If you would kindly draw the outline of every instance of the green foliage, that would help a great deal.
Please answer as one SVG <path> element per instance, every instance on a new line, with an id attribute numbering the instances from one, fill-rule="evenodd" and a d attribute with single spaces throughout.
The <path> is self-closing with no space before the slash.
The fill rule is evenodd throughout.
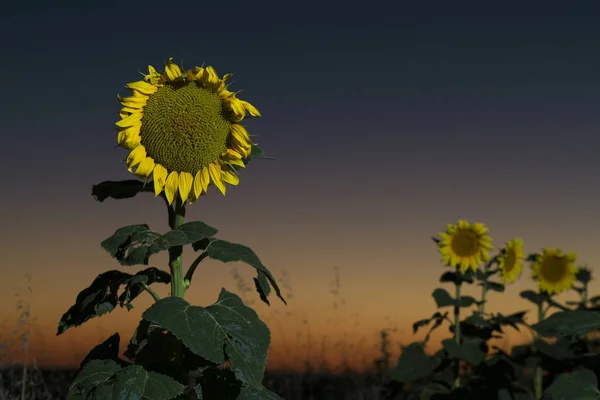
<path id="1" fill-rule="evenodd" d="M 574 399 L 581 400 L 596 400 L 600 399 L 600 393 L 597 388 L 598 384 L 596 376 L 593 371 L 586 369 L 580 369 L 580 370 L 570 373 L 560 375 L 548 388 L 546 392 L 548 394 L 552 397 L 552 400 L 570 400 Z"/>
<path id="2" fill-rule="evenodd" d="M 544 320 L 533 325 L 532 328 L 538 332 L 541 336 L 581 336 L 591 332 L 600 330 L 600 312 L 584 310 L 576 310 L 574 311 L 565 311 L 556 313 Z"/>
<path id="3" fill-rule="evenodd" d="M 438 288 L 433 291 L 432 295 L 435 301 L 438 308 L 448 307 L 457 305 L 464 308 L 469 307 L 476 303 L 476 301 L 473 297 L 469 296 L 461 296 L 458 300 L 452 297 L 446 290 L 441 288 Z"/>
<path id="4" fill-rule="evenodd" d="M 123 399 L 171 400 L 183 393 L 184 386 L 168 376 L 145 370 L 141 365 L 131 365 L 124 367 L 112 360 L 92 360 L 84 366 L 75 379 L 71 386 L 66 400 L 92 399 L 96 400 Z"/>
<path id="5" fill-rule="evenodd" d="M 259 318 L 255 311 L 244 305 L 238 296 L 222 289 L 217 302 L 207 307 L 193 306 L 183 299 L 174 297 L 165 298 L 156 303 L 143 313 L 143 318 L 148 321 L 169 331 L 178 339 L 193 353 L 217 364 L 224 364 L 226 360 L 231 362 L 235 375 L 241 382 L 254 386 L 261 386 L 270 340 L 270 333 L 268 328 Z"/>
<path id="6" fill-rule="evenodd" d="M 424 351 L 424 343 L 415 342 L 404 348 L 398 362 L 396 370 L 393 376 L 394 379 L 400 382 L 410 382 L 422 379 L 430 376 L 441 363 L 439 358 L 427 355 Z"/>
<path id="7" fill-rule="evenodd" d="M 90 286 L 79 293 L 75 303 L 62 317 L 59 323 L 57 335 L 63 334 L 67 330 L 72 327 L 78 326 L 90 319 L 111 312 L 118 305 L 130 308 L 130 304 L 143 290 L 140 284 L 166 283 L 170 283 L 170 276 L 167 272 L 151 267 L 133 275 L 116 270 L 108 271 L 97 276 Z M 124 291 L 119 295 L 119 290 L 122 285 L 126 285 Z"/>
<path id="8" fill-rule="evenodd" d="M 171 230 L 163 234 L 152 231 L 148 225 L 141 224 L 122 227 L 101 243 L 102 247 L 123 266 L 148 265 L 151 256 L 168 250 L 170 273 L 150 267 L 133 275 L 115 270 L 100 274 L 89 287 L 79 293 L 74 305 L 64 314 L 59 323 L 58 335 L 93 318 L 113 311 L 117 305 L 130 309 L 132 301 L 146 290 L 156 302 L 145 311 L 124 355 L 126 359 L 119 358 L 119 334 L 115 334 L 89 352 L 69 390 L 68 399 L 188 400 L 192 399 L 215 400 L 239 399 L 252 400 L 275 400 L 281 397 L 263 388 L 262 383 L 270 341 L 270 330 L 259 318 L 255 311 L 245 305 L 237 295 L 223 289 L 215 303 L 206 307 L 190 305 L 182 296 L 171 296 L 161 299 L 151 286 L 156 283 L 169 283 L 176 289 L 175 293 L 183 293 L 189 288 L 194 271 L 200 262 L 207 258 L 227 262 L 244 262 L 256 270 L 255 286 L 260 298 L 267 303 L 272 288 L 280 299 L 285 303 L 274 277 L 249 247 L 215 238 L 218 230 L 200 221 L 182 223 L 186 209 L 177 201 L 168 211 Z M 93 187 L 92 194 L 100 203 L 108 198 L 124 199 L 153 190 L 140 181 L 130 180 L 119 182 L 104 182 Z M 199 255 L 184 275 L 181 262 L 182 248 L 189 244 Z M 264 157 L 262 150 L 254 145 L 249 159 Z"/>

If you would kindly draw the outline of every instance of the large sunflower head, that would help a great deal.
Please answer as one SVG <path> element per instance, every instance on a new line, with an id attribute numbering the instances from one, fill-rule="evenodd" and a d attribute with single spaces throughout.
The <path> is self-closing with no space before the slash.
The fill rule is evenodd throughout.
<path id="1" fill-rule="evenodd" d="M 505 283 L 512 283 L 519 277 L 523 270 L 523 260 L 525 257 L 523 250 L 523 241 L 519 238 L 515 238 L 507 243 L 501 251 L 498 257 L 498 262 L 499 268 L 502 278 Z"/>
<path id="2" fill-rule="evenodd" d="M 238 99 L 235 94 L 227 89 L 225 83 L 232 75 L 227 74 L 220 78 L 212 67 L 195 67 L 184 72 L 171 58 L 166 64 L 164 73 L 158 73 L 152 66 L 148 67 L 149 72 L 142 80 L 125 85 L 132 90 L 132 97 L 118 97 L 123 107 L 120 113 L 121 120 L 117 122 L 118 144 L 131 151 L 127 158 L 128 170 L 144 179 L 153 178 L 155 193 L 157 197 L 163 190 L 170 205 L 178 192 L 184 204 L 187 199 L 192 203 L 205 193 L 210 185 L 215 185 L 224 196 L 226 191 L 225 183 L 236 185 L 240 182 L 233 166 L 245 167 L 244 161 L 250 155 L 253 144 L 244 126 L 239 124 L 248 113 L 254 117 L 260 116 L 259 111 L 248 102 Z"/>
<path id="3" fill-rule="evenodd" d="M 489 255 L 488 251 L 492 249 L 490 237 L 485 234 L 490 230 L 481 223 L 476 223 L 470 224 L 464 220 L 459 220 L 457 225 L 447 225 L 446 231 L 439 234 L 441 240 L 438 242 L 439 250 L 442 255 L 442 260 L 447 266 L 455 267 L 461 272 L 465 272 L 470 269 L 475 272 L 479 265 L 484 261 L 489 261 Z"/>
<path id="4" fill-rule="evenodd" d="M 539 289 L 549 294 L 556 294 L 571 288 L 576 277 L 578 269 L 575 265 L 576 255 L 572 253 L 564 254 L 560 249 L 546 248 L 539 256 L 538 254 L 532 266 L 533 271 L 532 278 L 538 282 Z"/>

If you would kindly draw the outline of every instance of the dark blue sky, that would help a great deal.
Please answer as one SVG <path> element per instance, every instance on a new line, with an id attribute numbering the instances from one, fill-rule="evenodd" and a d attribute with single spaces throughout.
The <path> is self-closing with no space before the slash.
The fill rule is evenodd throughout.
<path id="1" fill-rule="evenodd" d="M 600 193 L 600 2 L 506 2 L 494 7 L 473 2 L 232 2 L 128 2 L 124 1 L 54 2 L 4 2 L 0 17 L 2 95 L 0 99 L 0 167 L 4 173 L 0 216 L 5 258 L 15 281 L 27 270 L 38 281 L 37 300 L 53 295 L 56 303 L 44 303 L 43 332 L 54 332 L 54 325 L 82 288 L 104 269 L 117 267 L 97 245 L 121 225 L 147 222 L 158 230 L 167 228 L 160 203 L 148 198 L 98 204 L 90 196 L 91 184 L 130 177 L 120 162 L 128 153 L 116 146 L 117 94 L 126 95 L 125 83 L 139 80 L 149 63 L 161 70 L 166 59 L 182 60 L 186 69 L 201 63 L 212 64 L 220 75 L 233 71 L 233 90 L 244 90 L 240 97 L 256 105 L 264 117 L 248 121 L 248 129 L 264 150 L 278 160 L 253 162 L 241 175 L 240 186 L 228 189 L 225 199 L 213 191 L 187 214 L 220 228 L 224 238 L 250 245 L 277 275 L 285 269 L 295 280 L 297 314 L 319 307 L 314 293 L 326 292 L 332 265 L 340 266 L 349 292 L 362 294 L 351 306 L 360 313 L 374 315 L 367 325 L 374 330 L 388 303 L 399 304 L 408 293 L 428 307 L 440 259 L 429 238 L 459 218 L 487 223 L 498 247 L 516 235 L 524 238 L 527 252 L 551 245 L 577 252 L 583 263 L 599 259 L 597 222 Z M 232 287 L 227 270 L 205 271 L 207 288 L 196 295 L 199 303 L 213 301 L 221 286 Z M 430 311 L 424 308 L 397 316 L 403 323 Z M 67 276 L 71 279 L 58 293 L 51 283 Z M 11 291 L 0 284 L 0 291 L 12 295 Z"/>

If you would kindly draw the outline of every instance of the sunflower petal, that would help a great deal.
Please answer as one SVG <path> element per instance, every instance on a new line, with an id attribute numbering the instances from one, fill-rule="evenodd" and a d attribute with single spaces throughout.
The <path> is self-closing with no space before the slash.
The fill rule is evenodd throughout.
<path id="1" fill-rule="evenodd" d="M 143 94 L 148 95 L 154 94 L 158 89 L 156 86 L 144 81 L 137 81 L 130 83 L 126 84 L 126 87 L 130 89 L 138 91 Z"/>
<path id="2" fill-rule="evenodd" d="M 234 172 L 227 170 L 222 170 L 222 171 L 221 175 L 224 182 L 232 185 L 235 186 L 239 184 L 239 178 Z"/>
<path id="3" fill-rule="evenodd" d="M 131 114 L 131 115 L 123 119 L 118 121 L 115 125 L 119 127 L 124 127 L 122 128 L 139 125 L 142 118 L 142 114 L 143 113 L 139 112 L 137 113 Z"/>
<path id="4" fill-rule="evenodd" d="M 201 182 L 203 190 L 203 192 L 206 192 L 210 183 L 210 178 L 209 171 L 207 167 L 205 167 L 201 172 Z"/>
<path id="5" fill-rule="evenodd" d="M 179 175 L 179 193 L 183 202 L 185 202 L 187 199 L 189 195 L 192 188 L 193 180 L 194 178 L 190 173 L 186 172 L 180 172 Z"/>
<path id="6" fill-rule="evenodd" d="M 138 146 L 131 151 L 126 160 L 128 167 L 131 168 L 136 166 L 140 164 L 146 157 L 146 151 L 144 146 Z"/>
<path id="7" fill-rule="evenodd" d="M 168 173 L 166 168 L 160 164 L 156 164 L 153 173 L 154 188 L 155 196 L 157 196 L 162 192 L 164 185 L 165 187 L 166 180 Z"/>
<path id="8" fill-rule="evenodd" d="M 179 179 L 178 178 L 178 174 L 176 171 L 172 171 L 168 176 L 166 180 L 165 187 L 165 194 L 167 198 L 168 204 L 171 205 L 178 190 Z"/>
<path id="9" fill-rule="evenodd" d="M 181 78 L 182 74 L 180 67 L 176 64 L 172 62 L 172 56 L 167 62 L 165 66 L 165 73 L 169 80 L 172 81 L 177 80 L 175 79 Z"/>
<path id="10" fill-rule="evenodd" d="M 256 117 L 261 117 L 261 115 L 257 108 L 255 107 L 251 104 L 243 100 L 240 100 L 241 103 L 244 108 L 248 111 L 251 116 Z"/>
<path id="11" fill-rule="evenodd" d="M 135 174 L 140 177 L 146 179 L 151 175 L 155 164 L 154 160 L 150 157 L 146 157 L 139 165 L 136 170 Z"/>
<path id="12" fill-rule="evenodd" d="M 212 163 L 210 164 L 209 165 L 209 172 L 212 183 L 217 187 L 222 194 L 223 195 L 225 195 L 226 191 L 226 187 L 223 182 L 221 176 L 221 171 L 219 167 L 213 163 Z"/>
<path id="13" fill-rule="evenodd" d="M 242 144 L 251 145 L 251 140 L 244 126 L 237 124 L 232 124 L 231 127 L 231 134 Z"/>
<path id="14" fill-rule="evenodd" d="M 192 189 L 193 197 L 197 199 L 204 191 L 201 178 L 202 174 L 202 171 L 198 171 L 195 176 L 193 182 Z"/>

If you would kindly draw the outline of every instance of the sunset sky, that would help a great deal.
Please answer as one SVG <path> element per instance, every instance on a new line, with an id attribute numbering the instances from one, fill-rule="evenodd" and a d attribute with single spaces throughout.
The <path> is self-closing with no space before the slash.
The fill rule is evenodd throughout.
<path id="1" fill-rule="evenodd" d="M 0 284 L 1 318 L 6 336 L 17 324 L 16 291 L 26 294 L 27 274 L 31 276 L 32 345 L 38 364 L 76 366 L 92 347 L 118 330 L 125 345 L 152 298 L 142 293 L 133 311 L 119 310 L 55 337 L 59 318 L 100 272 L 122 268 L 99 245 L 121 226 L 143 223 L 162 233 L 168 229 L 163 202 L 148 194 L 129 200 L 95 202 L 90 187 L 104 180 L 131 179 L 122 162 L 128 151 L 116 147 L 117 94 L 127 95 L 126 83 L 138 80 L 149 64 L 161 69 L 169 56 L 189 67 L 202 64 L 213 65 L 219 74 L 234 72 L 232 88 L 261 111 L 263 117 L 248 120 L 247 128 L 272 160 L 255 161 L 241 173 L 239 187 L 229 187 L 225 198 L 214 188 L 188 210 L 188 220 L 200 220 L 219 229 L 219 237 L 251 247 L 279 280 L 283 277 L 287 308 L 274 296 L 269 307 L 259 304 L 257 293 L 245 294 L 271 328 L 274 342 L 268 359 L 272 368 L 322 362 L 322 347 L 328 364 L 337 364 L 343 350 L 334 346 L 339 340 L 354 346 L 350 362 L 358 365 L 375 355 L 379 329 L 395 326 L 394 341 L 404 343 L 423 338 L 423 333 L 412 336 L 411 323 L 436 312 L 431 295 L 444 268 L 431 237 L 459 219 L 486 223 L 497 248 L 516 236 L 523 237 L 527 253 L 554 246 L 578 254 L 578 263 L 598 268 L 600 201 L 600 6 L 581 1 L 567 10 L 545 1 L 540 7 L 489 8 L 446 6 L 440 1 L 422 2 L 422 8 L 373 2 L 217 2 L 118 2 L 114 1 L 66 2 L 64 6 L 28 1 L 12 4 L 0 12 L 2 95 L 0 99 L 0 156 L 4 193 L 0 198 L 2 280 Z M 236 269 L 251 286 L 254 272 L 250 266 L 209 261 L 201 263 L 186 299 L 197 306 L 214 303 L 222 286 L 240 294 L 232 274 Z M 531 309 L 527 321 L 534 321 L 534 307 L 519 298 L 519 291 L 534 288 L 528 267 L 519 282 L 490 297 L 490 310 L 508 313 Z M 336 266 L 339 270 L 341 303 L 331 292 Z M 166 267 L 166 254 L 151 259 L 151 266 Z M 448 333 L 444 328 L 434 338 L 431 349 Z M 185 253 L 184 266 L 192 262 L 191 253 Z M 124 271 L 136 273 L 141 267 L 123 267 Z M 593 281 L 592 292 L 600 292 L 600 283 Z M 169 290 L 165 284 L 157 289 L 162 296 Z"/>

